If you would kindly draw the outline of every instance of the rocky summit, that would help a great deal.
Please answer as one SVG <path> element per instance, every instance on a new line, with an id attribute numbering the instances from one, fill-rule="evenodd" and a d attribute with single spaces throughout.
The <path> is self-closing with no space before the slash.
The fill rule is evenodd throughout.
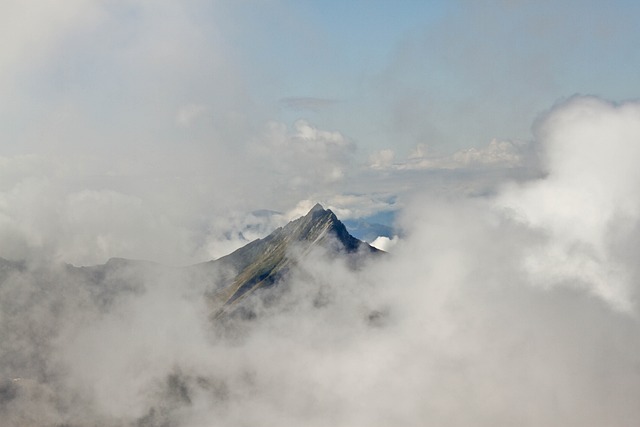
<path id="1" fill-rule="evenodd" d="M 212 304 L 218 307 L 216 317 L 227 311 L 242 299 L 258 289 L 274 285 L 284 277 L 297 261 L 315 248 L 323 249 L 333 256 L 344 256 L 355 262 L 365 256 L 382 252 L 368 244 L 351 236 L 344 225 L 331 210 L 325 209 L 317 203 L 306 215 L 291 222 L 285 226 L 277 229 L 265 238 L 256 240 L 226 256 L 194 267 L 210 271 L 207 276 L 215 278 L 216 290 L 209 295 Z"/>

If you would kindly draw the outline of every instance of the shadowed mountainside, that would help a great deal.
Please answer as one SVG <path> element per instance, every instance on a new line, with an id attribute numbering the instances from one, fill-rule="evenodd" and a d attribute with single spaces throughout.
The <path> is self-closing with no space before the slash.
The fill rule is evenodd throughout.
<path id="1" fill-rule="evenodd" d="M 297 259 L 302 258 L 314 248 L 320 247 L 333 256 L 346 256 L 354 267 L 362 257 L 371 254 L 382 253 L 379 250 L 351 236 L 344 225 L 331 210 L 325 210 L 320 204 L 316 204 L 305 216 L 291 222 L 283 227 L 279 228 L 263 239 L 258 239 L 224 257 L 191 267 L 206 277 L 213 278 L 217 285 L 215 290 L 209 294 L 210 301 L 217 309 L 216 317 L 223 313 L 231 306 L 257 289 L 270 286 L 281 280 L 296 263 Z"/>

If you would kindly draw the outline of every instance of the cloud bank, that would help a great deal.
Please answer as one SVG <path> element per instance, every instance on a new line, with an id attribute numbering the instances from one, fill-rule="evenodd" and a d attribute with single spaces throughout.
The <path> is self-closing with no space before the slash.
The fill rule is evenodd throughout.
<path id="1" fill-rule="evenodd" d="M 524 167 L 534 160 L 530 147 L 525 142 L 499 141 L 494 139 L 486 146 L 478 148 L 470 148 L 457 151 L 449 155 L 439 155 L 431 152 L 425 144 L 418 144 L 411 152 L 405 161 L 395 161 L 396 155 L 394 151 L 390 149 L 381 150 L 371 154 L 369 160 L 369 167 L 376 170 L 412 170 L 467 169 L 500 168 L 506 169 Z"/>
<path id="2" fill-rule="evenodd" d="M 550 110 L 537 124 L 536 137 L 547 176 L 534 182 L 508 185 L 495 196 L 479 198 L 416 196 L 401 213 L 400 223 L 405 233 L 389 255 L 354 272 L 342 261 L 317 251 L 300 260 L 300 265 L 275 292 L 279 297 L 246 301 L 254 315 L 212 325 L 203 295 L 213 284 L 178 270 L 148 264 L 142 269 L 114 259 L 107 266 L 81 270 L 54 265 L 2 263 L 1 278 L 0 414 L 7 425 L 202 426 L 214 425 L 397 426 L 433 425 L 454 426 L 630 426 L 640 422 L 640 338 L 637 253 L 640 194 L 634 166 L 640 139 L 640 104 L 615 105 L 595 98 L 574 98 Z M 303 136 L 315 133 L 302 124 L 290 139 L 279 139 L 284 144 L 306 143 Z M 343 141 L 338 135 L 323 135 L 318 150 Z M 95 286 L 99 276 L 106 287 Z"/>
<path id="3" fill-rule="evenodd" d="M 600 296 L 625 309 L 631 309 L 630 304 L 635 306 L 637 272 L 628 261 L 631 254 L 636 252 L 634 242 L 637 238 L 637 228 L 640 211 L 640 196 L 638 184 L 640 177 L 635 161 L 640 155 L 640 147 L 637 142 L 640 138 L 640 109 L 637 103 L 629 103 L 616 106 L 595 98 L 574 98 L 549 113 L 536 128 L 542 144 L 542 153 L 548 174 L 544 180 L 528 183 L 518 188 L 510 187 L 503 192 L 500 201 L 530 226 L 547 234 L 551 238 L 528 257 L 527 264 L 533 273 L 540 272 L 545 276 L 553 272 L 557 281 L 569 280 L 582 282 Z"/>

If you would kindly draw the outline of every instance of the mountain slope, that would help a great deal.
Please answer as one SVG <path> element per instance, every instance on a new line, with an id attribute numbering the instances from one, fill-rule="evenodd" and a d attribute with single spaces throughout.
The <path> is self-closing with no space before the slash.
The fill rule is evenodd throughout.
<path id="1" fill-rule="evenodd" d="M 356 257 L 360 254 L 371 254 L 381 252 L 350 235 L 345 227 L 331 210 L 325 210 L 320 204 L 316 204 L 307 215 L 291 222 L 284 227 L 279 228 L 265 238 L 256 240 L 228 255 L 217 260 L 207 263 L 205 268 L 219 271 L 218 279 L 224 284 L 209 296 L 214 304 L 220 308 L 220 314 L 237 301 L 259 288 L 272 285 L 279 281 L 297 261 L 293 251 L 299 256 L 303 256 L 315 247 L 322 247 L 332 254 Z"/>
<path id="2" fill-rule="evenodd" d="M 206 294 L 214 317 L 232 308 L 243 298 L 260 288 L 272 286 L 285 277 L 298 261 L 315 248 L 321 248 L 328 256 L 344 257 L 354 266 L 365 256 L 382 252 L 368 244 L 353 237 L 331 210 L 326 210 L 318 203 L 305 215 L 276 230 L 264 238 L 258 239 L 219 259 L 183 268 L 172 268 L 146 261 L 112 258 L 106 264 L 84 267 L 65 265 L 59 268 L 29 270 L 25 263 L 0 259 L 0 288 L 5 281 L 19 274 L 25 274 L 29 277 L 42 278 L 43 287 L 50 281 L 63 283 L 67 282 L 79 285 L 94 305 L 105 312 L 125 297 L 143 294 L 149 286 L 153 286 L 159 282 L 170 282 L 182 287 L 204 285 L 207 289 Z"/>

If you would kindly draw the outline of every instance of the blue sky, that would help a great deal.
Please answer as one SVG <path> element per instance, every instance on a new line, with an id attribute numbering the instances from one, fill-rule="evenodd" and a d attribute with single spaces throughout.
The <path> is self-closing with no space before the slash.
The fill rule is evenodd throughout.
<path id="1" fill-rule="evenodd" d="M 320 125 L 341 129 L 357 140 L 362 147 L 394 146 L 407 152 L 416 143 L 425 143 L 443 150 L 486 144 L 492 138 L 531 138 L 530 127 L 535 117 L 555 103 L 576 94 L 592 94 L 616 101 L 636 98 L 640 89 L 636 74 L 640 53 L 635 17 L 640 16 L 640 8 L 633 2 L 514 2 L 506 1 L 466 2 L 440 1 L 355 2 L 260 2 L 231 6 L 223 26 L 235 58 L 245 67 L 247 79 L 259 103 L 275 103 L 280 97 L 313 97 L 338 101 L 320 112 L 280 111 L 278 117 L 287 120 L 308 116 Z"/>
<path id="2" fill-rule="evenodd" d="M 637 98 L 640 89 L 636 72 L 640 60 L 639 33 L 636 23 L 640 8 L 635 2 L 603 2 L 449 1 L 253 1 L 185 2 L 172 6 L 161 2 L 155 5 L 131 1 L 108 3 L 79 0 L 63 7 L 45 2 L 43 7 L 5 6 L 4 20 L 10 23 L 4 37 L 12 46 L 2 60 L 9 69 L 2 81 L 16 97 L 29 99 L 4 110 L 8 122 L 40 120 L 29 115 L 68 100 L 95 108 L 98 121 L 116 119 L 123 106 L 132 104 L 131 92 L 157 85 L 154 91 L 166 90 L 163 100 L 155 99 L 154 103 L 189 102 L 217 105 L 224 111 L 243 109 L 255 127 L 271 119 L 290 123 L 302 117 L 316 125 L 343 132 L 357 142 L 361 159 L 374 149 L 391 148 L 405 156 L 416 144 L 426 144 L 444 152 L 488 143 L 492 138 L 530 139 L 530 126 L 535 117 L 558 101 L 576 94 L 591 94 L 615 101 Z M 312 98 L 329 101 L 311 110 L 286 108 L 281 99 Z M 163 50 L 176 55 L 161 57 Z"/>

